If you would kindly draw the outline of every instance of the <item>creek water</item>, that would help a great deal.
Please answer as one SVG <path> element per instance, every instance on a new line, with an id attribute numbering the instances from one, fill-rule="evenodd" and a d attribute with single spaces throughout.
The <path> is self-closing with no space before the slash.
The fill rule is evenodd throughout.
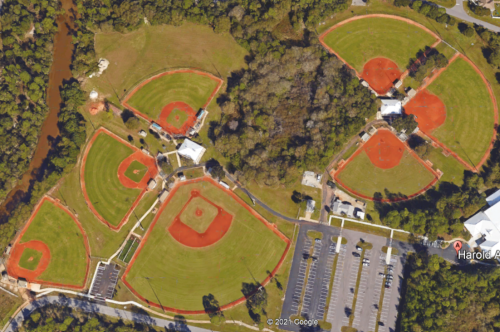
<path id="1" fill-rule="evenodd" d="M 74 19 L 76 12 L 76 7 L 71 0 L 61 0 L 62 7 L 65 11 L 64 15 L 59 15 L 56 19 L 58 30 L 54 38 L 53 61 L 49 75 L 49 79 L 47 93 L 47 104 L 49 108 L 49 112 L 47 117 L 42 126 L 39 141 L 29 167 L 17 184 L 9 193 L 4 201 L 0 206 L 0 224 L 5 222 L 10 215 L 11 211 L 15 208 L 20 201 L 28 200 L 30 187 L 42 170 L 44 160 L 47 156 L 49 151 L 59 134 L 58 121 L 58 116 L 61 104 L 60 88 L 62 87 L 63 81 L 71 79 L 72 75 L 70 68 L 74 47 L 72 43 L 72 31 L 74 31 Z"/>

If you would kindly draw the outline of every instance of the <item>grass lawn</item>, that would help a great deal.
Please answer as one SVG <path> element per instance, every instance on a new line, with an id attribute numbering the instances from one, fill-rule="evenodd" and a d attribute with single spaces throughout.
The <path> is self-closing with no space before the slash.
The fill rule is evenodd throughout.
<path id="1" fill-rule="evenodd" d="M 19 297 L 12 296 L 0 291 L 0 329 L 4 327 L 4 326 L 8 321 L 10 317 L 24 301 Z"/>
<path id="2" fill-rule="evenodd" d="M 441 170 L 444 173 L 440 179 L 441 182 L 450 182 L 454 183 L 458 186 L 461 186 L 463 183 L 463 175 L 466 168 L 460 163 L 452 156 L 445 157 L 442 153 L 442 148 L 434 148 L 430 149 L 430 153 L 424 159 L 429 159 L 433 164 L 433 168 Z"/>
<path id="3" fill-rule="evenodd" d="M 342 157 L 342 159 L 346 160 L 358 149 L 359 145 L 355 144 L 349 148 L 344 154 Z"/>
<path id="4" fill-rule="evenodd" d="M 374 166 L 371 162 L 367 154 L 363 151 L 357 156 L 339 173 L 338 177 L 344 185 L 359 193 L 372 197 L 377 193 L 381 193 L 385 196 L 386 188 L 390 193 L 395 194 L 411 195 L 428 185 L 434 178 L 433 174 L 429 171 L 405 150 L 399 165 L 389 169 L 382 169 Z"/>
<path id="5" fill-rule="evenodd" d="M 451 59 L 456 52 L 455 50 L 454 50 L 449 46 L 443 42 L 441 42 L 436 46 L 436 50 L 442 54 L 449 60 Z"/>
<path id="6" fill-rule="evenodd" d="M 472 165 L 479 163 L 488 148 L 493 134 L 494 120 L 493 106 L 486 86 L 471 65 L 464 60 L 459 58 L 448 67 L 428 88 L 430 92 L 436 95 L 442 100 L 446 107 L 447 116 L 444 124 L 432 132 L 434 136 L 468 163 Z"/>
<path id="7" fill-rule="evenodd" d="M 272 271 L 277 264 L 286 247 L 285 243 L 262 223 L 250 214 L 246 209 L 217 187 L 207 182 L 182 185 L 173 196 L 152 230 L 142 250 L 139 254 L 126 279 L 138 292 L 151 301 L 157 301 L 151 287 L 143 277 L 151 277 L 150 282 L 163 306 L 192 310 L 203 310 L 202 300 L 204 295 L 213 294 L 222 306 L 243 296 L 241 290 L 244 284 L 256 281 L 262 282 L 267 276 L 267 271 Z M 188 248 L 173 239 L 167 229 L 173 219 L 179 212 L 190 195 L 191 190 L 197 188 L 202 195 L 212 200 L 216 204 L 221 206 L 235 217 L 228 232 L 220 241 L 209 247 L 196 249 Z"/>
<path id="8" fill-rule="evenodd" d="M 21 258 L 19 262 L 19 266 L 21 267 L 32 271 L 35 270 L 39 263 L 42 256 L 42 252 L 35 250 L 31 248 L 25 248 L 21 256 Z"/>
<path id="9" fill-rule="evenodd" d="M 85 87 L 90 92 L 94 87 L 105 97 L 119 106 L 119 99 L 125 95 L 127 90 L 139 82 L 155 73 L 174 68 L 198 68 L 220 75 L 224 80 L 231 72 L 246 66 L 244 58 L 247 54 L 246 50 L 239 46 L 230 34 L 216 34 L 211 27 L 186 22 L 181 26 L 166 25 L 154 26 L 144 26 L 132 32 L 125 34 L 116 32 L 108 33 L 97 33 L 95 37 L 96 58 L 107 58 L 111 64 L 101 76 L 90 79 Z"/>
<path id="10" fill-rule="evenodd" d="M 181 128 L 182 126 L 188 118 L 188 114 L 181 110 L 176 108 L 171 112 L 167 118 L 167 122 L 171 124 L 176 128 Z"/>
<path id="11" fill-rule="evenodd" d="M 456 4 L 456 0 L 433 0 L 429 1 L 432 2 L 438 5 L 440 5 L 447 8 L 453 8 Z"/>
<path id="12" fill-rule="evenodd" d="M 192 179 L 201 177 L 205 175 L 203 171 L 203 168 L 199 167 L 199 168 L 190 169 L 183 172 L 187 179 Z"/>
<path id="13" fill-rule="evenodd" d="M 141 163 L 135 160 L 134 160 L 130 165 L 125 172 L 125 176 L 127 176 L 127 177 L 135 182 L 140 182 L 142 178 L 143 178 L 147 170 L 147 167 Z"/>
<path id="14" fill-rule="evenodd" d="M 128 104 L 142 113 L 147 115 L 154 119 L 158 118 L 163 108 L 170 103 L 178 101 L 188 103 L 196 112 L 207 102 L 210 96 L 217 87 L 218 82 L 209 77 L 193 73 L 175 73 L 170 75 L 166 75 L 153 80 L 142 87 L 128 100 Z M 179 110 L 175 111 L 170 114 L 169 119 L 171 118 L 173 113 L 185 115 L 184 121 L 178 121 L 181 125 L 187 118 L 187 114 Z M 175 115 L 171 120 L 175 120 Z"/>
<path id="15" fill-rule="evenodd" d="M 32 222 L 21 239 L 20 243 L 24 243 L 33 240 L 38 240 L 44 242 L 50 249 L 51 259 L 47 269 L 37 278 L 44 281 L 75 285 L 82 285 L 84 282 L 87 264 L 86 258 L 87 254 L 85 249 L 84 238 L 74 220 L 64 211 L 53 204 L 49 201 L 45 201 L 40 208 Z"/>
<path id="16" fill-rule="evenodd" d="M 196 232 L 201 233 L 205 232 L 208 227 L 214 220 L 218 213 L 218 208 L 206 201 L 202 198 L 198 197 L 194 197 L 189 203 L 186 208 L 181 214 L 180 219 L 183 223 L 195 230 Z"/>
<path id="17" fill-rule="evenodd" d="M 122 185 L 117 176 L 118 168 L 122 161 L 130 155 L 134 151 L 132 149 L 109 135 L 101 133 L 97 138 L 89 151 L 85 167 L 85 180 L 86 188 L 89 198 L 97 212 L 107 221 L 113 225 L 118 225 L 140 193 L 140 189 L 134 189 L 126 188 Z"/>
<path id="18" fill-rule="evenodd" d="M 400 71 L 404 71 L 409 62 L 410 58 L 415 57 L 419 50 L 431 45 L 437 40 L 434 37 L 425 31 L 417 27 L 395 19 L 381 18 L 367 18 L 350 22 L 337 28 L 328 34 L 324 39 L 325 43 L 336 52 L 359 72 L 361 72 L 365 63 L 373 58 L 380 57 L 385 57 L 395 62 L 398 66 Z"/>

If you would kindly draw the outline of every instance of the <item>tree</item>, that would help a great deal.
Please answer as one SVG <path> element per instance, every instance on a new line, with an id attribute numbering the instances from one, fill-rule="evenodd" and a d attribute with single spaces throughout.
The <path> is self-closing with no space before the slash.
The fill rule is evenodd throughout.
<path id="1" fill-rule="evenodd" d="M 165 174 L 171 174 L 174 170 L 172 165 L 169 160 L 167 156 L 164 156 L 166 157 L 160 159 L 158 162 L 159 165 L 162 170 Z"/>
<path id="2" fill-rule="evenodd" d="M 225 172 L 223 168 L 220 164 L 216 164 L 216 165 L 211 166 L 211 171 L 210 175 L 215 179 L 221 180 L 225 178 Z"/>
<path id="3" fill-rule="evenodd" d="M 138 117 L 133 116 L 129 118 L 128 118 L 126 122 L 125 121 L 125 125 L 128 129 L 133 130 L 138 129 L 140 126 L 140 121 Z"/>

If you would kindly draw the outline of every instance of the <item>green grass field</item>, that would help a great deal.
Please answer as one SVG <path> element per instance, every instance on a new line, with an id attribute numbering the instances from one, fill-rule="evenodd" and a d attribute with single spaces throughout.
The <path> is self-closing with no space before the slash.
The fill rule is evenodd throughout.
<path id="1" fill-rule="evenodd" d="M 181 128 L 182 126 L 188 118 L 188 114 L 181 110 L 176 108 L 170 114 L 167 118 L 167 122 L 171 124 L 176 128 Z"/>
<path id="2" fill-rule="evenodd" d="M 141 163 L 135 160 L 134 160 L 130 165 L 125 172 L 125 176 L 127 176 L 127 177 L 135 182 L 140 182 L 142 178 L 143 178 L 147 170 L 147 167 Z"/>
<path id="3" fill-rule="evenodd" d="M 217 208 L 202 198 L 198 197 L 194 197 L 180 216 L 180 220 L 185 224 L 193 229 L 199 233 L 204 233 L 216 216 L 217 216 L 218 212 Z M 197 215 L 197 212 L 201 212 L 201 215 Z"/>
<path id="4" fill-rule="evenodd" d="M 229 303 L 243 296 L 241 290 L 244 283 L 262 282 L 267 276 L 266 271 L 272 271 L 280 259 L 286 247 L 286 243 L 268 229 L 265 225 L 250 214 L 246 209 L 217 187 L 207 182 L 201 182 L 181 186 L 170 201 L 152 230 L 143 248 L 125 279 L 143 296 L 152 301 L 157 302 L 152 286 L 163 306 L 189 310 L 203 310 L 202 297 L 212 293 L 221 305 Z M 192 249 L 180 244 L 170 236 L 167 229 L 173 219 L 179 212 L 194 188 L 200 190 L 202 195 L 212 200 L 216 204 L 221 206 L 234 216 L 231 227 L 226 235 L 218 242 L 206 248 Z M 149 277 L 150 284 L 142 277 Z"/>
<path id="5" fill-rule="evenodd" d="M 108 33 L 97 33 L 95 37 L 96 58 L 107 58 L 111 64 L 101 76 L 90 79 L 85 87 L 89 92 L 94 88 L 116 105 L 120 104 L 119 99 L 123 97 L 134 85 L 158 72 L 178 68 L 197 68 L 220 75 L 224 80 L 232 72 L 246 66 L 244 59 L 248 52 L 238 44 L 230 34 L 216 34 L 210 26 L 202 25 L 185 22 L 182 26 L 167 25 L 145 26 L 126 34 L 116 32 Z"/>
<path id="6" fill-rule="evenodd" d="M 382 169 L 374 166 L 367 155 L 364 151 L 357 156 L 337 175 L 344 185 L 362 194 L 372 197 L 377 192 L 384 194 L 385 189 L 389 190 L 391 193 L 396 194 L 410 195 L 415 193 L 429 184 L 434 178 L 433 174 L 430 172 L 405 150 L 399 165 L 389 169 Z"/>
<path id="7" fill-rule="evenodd" d="M 437 40 L 434 37 L 425 31 L 413 25 L 395 19 L 379 18 L 366 18 L 351 22 L 337 28 L 328 34 L 324 39 L 325 43 L 336 52 L 359 72 L 361 72 L 365 63 L 373 58 L 380 57 L 384 57 L 393 61 L 397 64 L 401 71 L 404 71 L 409 62 L 410 58 L 415 57 L 419 50 L 431 45 Z"/>
<path id="8" fill-rule="evenodd" d="M 87 255 L 85 248 L 84 238 L 74 220 L 64 211 L 48 201 L 45 201 L 40 208 L 32 222 L 21 239 L 21 243 L 37 240 L 44 242 L 50 248 L 51 259 L 47 269 L 37 278 L 44 281 L 75 285 L 82 285 L 85 278 L 87 263 L 86 259 Z"/>
<path id="9" fill-rule="evenodd" d="M 128 100 L 128 104 L 142 113 L 147 115 L 154 119 L 158 118 L 163 108 L 171 102 L 181 101 L 186 103 L 197 111 L 207 102 L 210 96 L 217 86 L 218 82 L 208 77 L 194 73 L 175 73 L 170 75 L 166 75 L 156 79 L 148 83 L 141 88 Z M 188 116 L 180 110 L 173 111 L 170 115 L 168 119 L 174 122 L 175 118 L 170 119 L 173 113 L 179 114 L 183 114 L 184 121 L 178 121 L 179 128 Z"/>
<path id="10" fill-rule="evenodd" d="M 19 297 L 15 297 L 4 292 L 0 292 L 0 328 L 1 330 L 9 320 L 11 316 L 24 301 Z"/>
<path id="11" fill-rule="evenodd" d="M 492 102 L 486 86 L 477 72 L 464 60 L 459 58 L 448 67 L 427 89 L 441 99 L 446 107 L 447 116 L 444 124 L 432 132 L 434 136 L 468 163 L 472 165 L 479 163 L 489 146 L 494 131 L 494 112 Z"/>
<path id="12" fill-rule="evenodd" d="M 97 138 L 89 151 L 85 167 L 85 180 L 86 188 L 89 198 L 97 212 L 107 221 L 113 225 L 118 225 L 125 215 L 139 194 L 141 190 L 125 188 L 119 180 L 117 174 L 120 163 L 134 151 L 132 149 L 109 135 L 101 133 Z"/>
<path id="13" fill-rule="evenodd" d="M 35 250 L 31 248 L 25 248 L 21 256 L 21 258 L 19 262 L 19 266 L 26 269 L 31 270 L 35 270 L 39 263 L 42 256 L 42 252 Z"/>

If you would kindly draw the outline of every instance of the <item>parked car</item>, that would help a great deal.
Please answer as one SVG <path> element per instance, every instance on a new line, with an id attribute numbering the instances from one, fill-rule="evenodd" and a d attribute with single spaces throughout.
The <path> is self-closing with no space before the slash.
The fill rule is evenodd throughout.
<path id="1" fill-rule="evenodd" d="M 365 258 L 364 257 L 363 262 L 365 262 L 369 263 L 371 261 L 369 259 Z"/>
<path id="2" fill-rule="evenodd" d="M 379 273 L 379 277 L 384 278 L 385 276 L 385 274 L 383 273 Z"/>
<path id="3" fill-rule="evenodd" d="M 357 246 L 356 245 L 356 250 L 361 251 L 363 250 L 361 247 Z"/>
<path id="4" fill-rule="evenodd" d="M 393 269 L 392 268 L 388 268 L 387 270 L 389 273 L 393 273 Z"/>
<path id="5" fill-rule="evenodd" d="M 392 285 L 392 283 L 390 282 L 386 282 L 385 286 L 386 288 L 390 288 Z"/>
<path id="6" fill-rule="evenodd" d="M 321 243 L 321 239 L 317 238 L 315 240 L 316 243 Z"/>
<path id="7" fill-rule="evenodd" d="M 360 254 L 356 252 L 354 252 L 352 253 L 354 257 L 360 257 Z"/>
<path id="8" fill-rule="evenodd" d="M 369 263 L 365 262 L 364 261 L 363 266 L 367 267 L 368 265 L 369 267 Z"/>
<path id="9" fill-rule="evenodd" d="M 393 280 L 393 276 L 390 274 L 389 273 L 386 277 L 388 281 L 389 280 L 392 281 Z"/>

